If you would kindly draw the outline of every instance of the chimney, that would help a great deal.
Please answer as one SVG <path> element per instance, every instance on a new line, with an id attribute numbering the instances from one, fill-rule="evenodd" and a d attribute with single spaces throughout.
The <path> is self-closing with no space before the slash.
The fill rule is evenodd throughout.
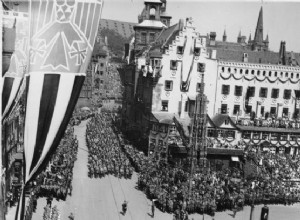
<path id="1" fill-rule="evenodd" d="M 286 65 L 286 49 L 285 45 L 286 43 L 285 41 L 281 41 L 280 45 L 279 58 L 279 63 L 283 65 Z"/>
<path id="2" fill-rule="evenodd" d="M 210 32 L 209 38 L 210 40 L 210 46 L 214 46 L 215 45 L 216 33 L 217 32 Z"/>
<path id="3" fill-rule="evenodd" d="M 216 50 L 212 50 L 211 53 L 211 59 L 216 59 Z"/>

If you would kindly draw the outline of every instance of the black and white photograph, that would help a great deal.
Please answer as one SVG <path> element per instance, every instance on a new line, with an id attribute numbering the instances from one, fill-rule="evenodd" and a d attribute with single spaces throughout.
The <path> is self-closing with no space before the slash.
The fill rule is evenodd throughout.
<path id="1" fill-rule="evenodd" d="M 1 85 L 0 206 L 0 220 L 300 220 L 300 0 L 68 0 L 1 0 L 1 31 L 2 69 Z"/>

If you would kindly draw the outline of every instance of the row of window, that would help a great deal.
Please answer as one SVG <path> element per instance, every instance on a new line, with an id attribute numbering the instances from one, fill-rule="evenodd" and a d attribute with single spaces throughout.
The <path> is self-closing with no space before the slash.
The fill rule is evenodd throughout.
<path id="1" fill-rule="evenodd" d="M 259 91 L 259 97 L 263 98 L 267 98 L 268 92 L 268 88 L 264 87 L 261 87 Z M 253 86 L 254 87 L 248 87 L 246 93 L 246 97 L 255 97 L 255 89 L 257 89 Z M 222 85 L 222 89 L 221 94 L 225 95 L 229 95 L 230 93 L 230 85 Z M 243 88 L 242 86 L 235 86 L 234 95 L 237 96 L 242 96 Z M 291 99 L 291 96 L 292 90 L 288 89 L 285 89 L 283 93 L 283 99 Z M 279 98 L 279 89 L 275 88 L 274 87 L 271 91 L 271 98 Z"/>
<path id="2" fill-rule="evenodd" d="M 177 54 L 178 54 L 182 55 L 184 52 L 184 47 L 182 46 L 177 46 Z M 194 55 L 196 56 L 200 56 L 200 48 L 199 47 L 195 47 L 194 50 Z"/>
<path id="3" fill-rule="evenodd" d="M 252 70 L 251 69 L 251 74 L 254 75 L 260 76 L 262 73 L 262 76 L 266 76 L 273 77 L 271 76 L 278 77 L 287 77 L 294 78 L 295 75 L 298 80 L 300 77 L 299 73 L 293 73 L 285 72 L 280 72 L 280 73 L 276 71 L 268 71 L 268 73 L 264 70 L 265 71 L 257 70 Z M 239 73 L 241 74 L 245 73 L 244 74 L 248 75 L 250 72 L 248 69 L 239 69 Z M 232 70 L 229 66 L 227 69 L 227 72 L 232 73 Z M 238 71 L 235 67 L 233 70 L 233 73 L 238 73 Z M 222 67 L 221 70 L 223 72 L 225 72 L 225 67 Z"/>
<path id="4" fill-rule="evenodd" d="M 177 70 L 178 62 L 177 60 L 171 60 L 170 63 L 170 70 Z M 205 63 L 197 63 L 197 71 L 200 72 L 205 72 Z"/>
<path id="5" fill-rule="evenodd" d="M 298 135 L 291 134 L 289 135 L 285 133 L 276 133 L 260 132 L 256 132 L 244 131 L 242 134 L 242 138 L 245 139 L 251 139 L 251 135 L 252 135 L 252 139 L 257 140 L 261 139 L 264 140 L 284 141 L 290 140 L 291 141 L 296 141 L 300 139 L 300 136 Z"/>
<path id="6" fill-rule="evenodd" d="M 228 105 L 226 104 L 221 104 L 220 114 L 228 114 Z M 234 115 L 238 115 L 239 114 L 241 110 L 241 106 L 239 105 L 234 105 L 233 108 L 233 113 Z M 270 107 L 270 109 L 269 113 L 272 115 L 277 114 L 277 107 Z M 282 116 L 288 116 L 289 112 L 289 108 L 283 108 L 282 111 Z M 252 112 L 252 106 L 250 105 L 249 104 L 246 108 L 246 114 L 248 114 Z M 263 106 L 261 106 L 260 110 L 260 114 L 263 115 L 267 112 L 265 112 L 265 107 Z"/>
<path id="7" fill-rule="evenodd" d="M 149 42 L 149 43 L 154 42 L 155 38 L 155 33 L 149 33 L 149 40 L 148 42 L 147 39 L 147 34 L 148 36 L 147 32 L 141 32 L 141 43 L 143 44 L 147 44 Z"/>
<path id="8" fill-rule="evenodd" d="M 173 81 L 171 80 L 165 80 L 165 91 L 172 91 L 173 89 Z M 202 83 L 197 83 L 196 86 L 196 91 L 199 92 L 200 92 L 201 84 Z"/>

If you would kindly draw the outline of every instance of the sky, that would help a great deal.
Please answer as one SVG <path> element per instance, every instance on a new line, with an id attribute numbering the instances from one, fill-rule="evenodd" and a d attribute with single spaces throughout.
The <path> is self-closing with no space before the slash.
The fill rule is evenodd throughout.
<path id="1" fill-rule="evenodd" d="M 272 1 L 250 0 L 246 1 L 236 0 L 229 1 L 225 0 L 214 1 L 202 0 L 167 0 L 167 13 L 172 16 L 171 24 L 177 23 L 180 19 L 184 19 L 188 17 L 192 17 L 197 31 L 204 35 L 212 31 L 217 32 L 217 40 L 221 40 L 225 29 L 227 34 L 227 41 L 233 42 L 237 42 L 237 37 L 240 31 L 248 39 L 250 32 L 253 39 L 258 18 L 259 10 L 263 6 L 264 39 L 268 33 L 270 43 L 269 48 L 273 51 L 279 51 L 280 41 L 286 41 L 286 47 L 287 51 L 300 52 L 300 0 L 278 1 L 274 0 Z M 102 18 L 137 23 L 137 18 L 144 8 L 144 0 L 104 0 L 104 6 L 102 12 Z"/>

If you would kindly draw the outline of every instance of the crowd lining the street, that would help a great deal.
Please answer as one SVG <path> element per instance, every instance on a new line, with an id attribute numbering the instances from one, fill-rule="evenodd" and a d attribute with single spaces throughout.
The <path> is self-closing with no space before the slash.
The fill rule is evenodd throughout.
<path id="1" fill-rule="evenodd" d="M 76 119 L 78 120 L 91 118 L 87 124 L 86 135 L 86 140 L 89 153 L 88 158 L 88 174 L 90 178 L 100 178 L 110 174 L 114 175 L 120 178 L 131 178 L 134 169 L 139 173 L 138 180 L 138 186 L 157 207 L 164 212 L 174 213 L 174 219 L 188 219 L 188 214 L 195 213 L 206 213 L 214 216 L 216 211 L 231 210 L 235 211 L 242 210 L 245 205 L 264 204 L 280 204 L 289 205 L 300 201 L 300 155 L 292 156 L 284 153 L 278 154 L 268 151 L 259 151 L 255 148 L 248 147 L 244 148 L 244 161 L 253 161 L 260 171 L 254 176 L 246 176 L 243 170 L 236 168 L 228 168 L 216 171 L 208 169 L 204 172 L 196 172 L 191 176 L 190 171 L 182 166 L 172 165 L 165 160 L 157 160 L 153 157 L 149 157 L 131 145 L 125 144 L 122 135 L 118 135 L 113 122 L 113 115 L 109 113 L 91 114 L 90 113 Z M 67 131 L 51 161 L 51 168 L 39 175 L 34 183 L 39 190 L 34 194 L 41 196 L 49 196 L 60 199 L 64 199 L 68 192 L 72 192 L 71 182 L 72 178 L 72 171 L 76 158 L 78 146 L 73 127 L 69 127 Z"/>
<path id="2" fill-rule="evenodd" d="M 274 163 L 273 172 L 267 163 L 270 163 L 270 153 L 266 152 L 259 154 L 259 159 L 263 161 L 260 167 L 261 172 L 255 177 L 245 178 L 243 171 L 236 168 L 224 169 L 221 171 L 213 171 L 209 170 L 203 173 L 196 173 L 191 178 L 189 171 L 185 170 L 181 167 L 172 166 L 164 161 L 156 161 L 137 150 L 130 145 L 125 145 L 125 149 L 131 161 L 139 173 L 138 187 L 145 192 L 148 197 L 152 199 L 157 199 L 156 205 L 163 211 L 174 212 L 178 219 L 184 219 L 185 212 L 192 213 L 206 213 L 212 215 L 217 211 L 222 211 L 227 209 L 235 211 L 240 210 L 246 205 L 261 204 L 265 203 L 272 204 L 281 204 L 288 205 L 300 201 L 300 182 L 285 181 L 299 179 L 300 171 L 299 166 L 300 160 L 299 156 L 292 158 L 288 155 L 274 155 L 271 160 Z M 254 152 L 246 152 L 249 154 L 245 154 L 246 160 Z"/>
<path id="3" fill-rule="evenodd" d="M 87 147 L 89 152 L 88 161 L 88 176 L 91 178 L 100 178 L 106 175 L 111 174 L 121 178 L 131 178 L 133 172 L 133 168 L 130 163 L 127 157 L 122 150 L 117 136 L 113 129 L 111 114 L 107 113 L 100 113 L 102 114 L 97 114 L 88 122 L 86 132 L 86 137 Z"/>
<path id="4" fill-rule="evenodd" d="M 69 124 L 61 141 L 55 152 L 52 156 L 46 169 L 39 174 L 30 184 L 31 186 L 31 190 L 27 200 L 28 202 L 26 206 L 25 219 L 31 219 L 32 213 L 35 212 L 37 204 L 37 199 L 40 197 L 47 197 L 47 204 L 51 209 L 51 203 L 53 198 L 65 200 L 67 196 L 67 194 L 72 195 L 72 183 L 74 162 L 76 161 L 77 157 L 78 145 L 78 141 L 74 135 L 74 128 Z M 56 209 L 52 209 L 49 215 L 49 208 L 45 207 L 45 213 L 42 219 L 58 219 L 58 215 Z"/>

